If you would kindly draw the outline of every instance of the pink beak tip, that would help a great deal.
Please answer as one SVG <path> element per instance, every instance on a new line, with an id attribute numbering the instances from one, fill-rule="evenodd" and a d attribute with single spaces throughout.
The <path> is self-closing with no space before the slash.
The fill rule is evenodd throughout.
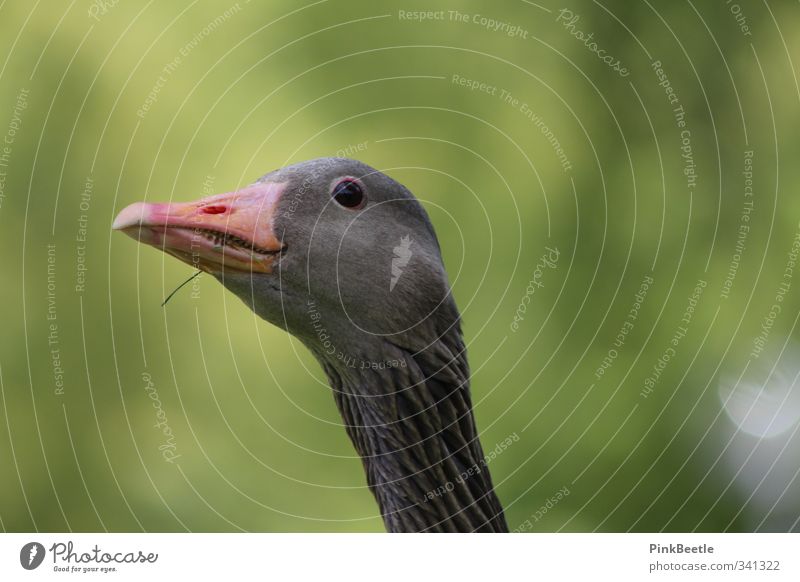
<path id="1" fill-rule="evenodd" d="M 147 204 L 142 202 L 137 202 L 125 207 L 116 217 L 112 225 L 112 230 L 123 230 L 127 228 L 138 226 L 142 224 L 147 216 Z"/>

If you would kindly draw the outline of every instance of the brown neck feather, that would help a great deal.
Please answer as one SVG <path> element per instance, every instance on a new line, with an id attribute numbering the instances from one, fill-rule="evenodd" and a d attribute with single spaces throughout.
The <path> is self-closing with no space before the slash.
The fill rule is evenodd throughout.
<path id="1" fill-rule="evenodd" d="M 383 341 L 381 362 L 351 362 L 352 366 L 335 365 L 321 358 L 348 433 L 364 465 L 369 486 L 379 505 L 387 530 L 391 532 L 508 532 L 502 507 L 495 493 L 476 430 L 469 390 L 469 373 L 464 346 L 457 329 L 420 352 L 412 353 L 389 342 Z"/>

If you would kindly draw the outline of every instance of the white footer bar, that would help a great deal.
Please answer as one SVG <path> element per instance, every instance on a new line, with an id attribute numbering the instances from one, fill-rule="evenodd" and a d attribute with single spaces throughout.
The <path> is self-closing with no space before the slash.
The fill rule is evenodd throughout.
<path id="1" fill-rule="evenodd" d="M 369 582 L 495 579 L 501 575 L 516 580 L 606 579 L 623 581 L 710 580 L 800 580 L 800 534 L 531 534 L 493 535 L 279 534 L 39 534 L 0 534 L 0 580 L 172 580 L 189 575 L 208 577 L 225 575 L 230 581 L 254 578 L 281 580 Z"/>

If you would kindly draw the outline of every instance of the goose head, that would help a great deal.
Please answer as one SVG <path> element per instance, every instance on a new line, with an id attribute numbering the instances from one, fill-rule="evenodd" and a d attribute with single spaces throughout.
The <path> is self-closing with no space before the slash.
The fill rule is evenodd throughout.
<path id="1" fill-rule="evenodd" d="M 184 203 L 135 203 L 122 210 L 112 227 L 214 276 L 262 318 L 292 333 L 318 354 L 342 359 L 383 357 L 376 347 L 382 337 L 416 345 L 437 327 L 434 323 L 446 323 L 442 332 L 455 321 L 451 315 L 447 322 L 436 321 L 454 308 L 434 229 L 423 207 L 407 189 L 392 178 L 358 161 L 339 158 L 323 158 L 293 165 L 271 172 L 243 189 Z"/>

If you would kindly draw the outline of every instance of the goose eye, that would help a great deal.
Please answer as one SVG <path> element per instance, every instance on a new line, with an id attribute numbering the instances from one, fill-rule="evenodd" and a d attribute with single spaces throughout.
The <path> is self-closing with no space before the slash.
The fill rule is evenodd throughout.
<path id="1" fill-rule="evenodd" d="M 359 208 L 363 205 L 364 199 L 364 194 L 361 186 L 354 180 L 347 179 L 341 181 L 335 186 L 331 195 L 337 203 L 346 208 L 353 209 Z"/>

